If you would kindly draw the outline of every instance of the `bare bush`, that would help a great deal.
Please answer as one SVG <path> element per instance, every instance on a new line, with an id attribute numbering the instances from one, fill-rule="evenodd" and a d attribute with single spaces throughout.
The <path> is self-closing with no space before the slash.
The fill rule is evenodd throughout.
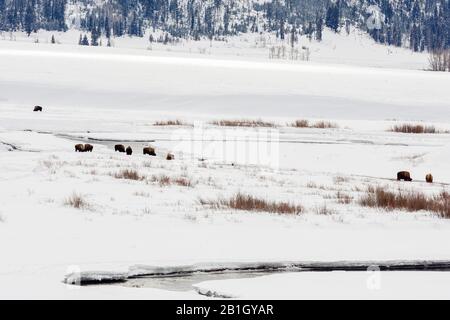
<path id="1" fill-rule="evenodd" d="M 340 184 L 348 182 L 350 180 L 346 177 L 340 176 L 336 176 L 332 178 L 334 179 L 333 180 L 334 184 Z"/>
<path id="2" fill-rule="evenodd" d="M 315 182 L 311 181 L 309 181 L 306 185 L 307 188 L 311 188 L 314 189 L 318 188 L 317 184 Z"/>
<path id="3" fill-rule="evenodd" d="M 178 178 L 177 178 L 173 180 L 176 185 L 187 187 L 191 187 L 192 185 L 191 181 L 189 179 L 182 177 Z"/>
<path id="4" fill-rule="evenodd" d="M 118 179 L 136 180 L 142 180 L 145 178 L 139 174 L 136 170 L 128 169 L 124 169 L 114 174 L 113 176 Z"/>
<path id="5" fill-rule="evenodd" d="M 315 208 L 315 213 L 319 215 L 329 215 L 336 214 L 336 211 L 335 211 L 331 209 L 325 204 L 321 205 L 323 206 L 319 206 Z"/>
<path id="6" fill-rule="evenodd" d="M 343 204 L 349 204 L 353 201 L 353 197 L 347 194 L 340 191 L 339 190 L 336 194 L 336 198 L 338 202 L 338 203 Z"/>
<path id="7" fill-rule="evenodd" d="M 137 191 L 132 194 L 135 196 L 149 198 L 151 197 L 151 194 L 147 192 L 141 191 Z"/>
<path id="8" fill-rule="evenodd" d="M 300 119 L 302 120 L 297 120 L 293 123 L 290 126 L 298 128 L 309 128 L 310 126 L 309 121 L 304 119 Z"/>
<path id="9" fill-rule="evenodd" d="M 263 199 L 257 198 L 251 195 L 241 194 L 243 193 L 238 193 L 228 199 L 208 200 L 199 199 L 202 205 L 206 205 L 216 209 L 225 208 L 229 208 L 237 210 L 260 212 L 265 212 L 283 214 L 290 214 L 295 215 L 299 214 L 303 212 L 303 207 L 299 205 L 295 205 L 287 202 L 282 202 L 268 201 Z"/>
<path id="10" fill-rule="evenodd" d="M 180 177 L 172 178 L 166 175 L 155 175 L 151 177 L 151 181 L 157 183 L 161 186 L 176 185 L 187 187 L 191 187 L 192 183 L 189 179 L 184 177 Z"/>
<path id="11" fill-rule="evenodd" d="M 244 119 L 240 120 L 217 120 L 210 123 L 217 126 L 236 127 L 276 127 L 276 126 L 273 122 L 269 122 L 261 120 L 251 120 Z"/>
<path id="12" fill-rule="evenodd" d="M 448 71 L 450 72 L 450 50 L 436 50 L 438 51 L 431 52 L 429 58 L 429 60 L 430 70 L 435 71 L 439 71 L 443 72 Z"/>
<path id="13" fill-rule="evenodd" d="M 421 211 L 422 210 L 434 212 L 445 218 L 450 218 L 450 195 L 448 192 L 444 191 L 436 195 L 430 196 L 420 192 L 414 191 L 400 191 L 396 193 L 388 190 L 382 187 L 378 187 L 374 188 L 372 187 L 367 190 L 365 195 L 359 200 L 359 204 L 363 206 L 381 208 L 391 211 L 397 209 L 405 210 L 411 212 Z"/>
<path id="14" fill-rule="evenodd" d="M 433 126 L 426 126 L 418 124 L 399 124 L 401 125 L 396 125 L 390 128 L 389 131 L 393 132 L 406 133 L 423 134 L 427 133 L 429 134 L 442 133 L 442 132 L 438 130 Z"/>
<path id="15" fill-rule="evenodd" d="M 186 123 L 178 119 L 174 120 L 158 121 L 154 123 L 154 126 L 191 126 L 191 124 Z"/>
<path id="16" fill-rule="evenodd" d="M 335 123 L 327 121 L 319 121 L 314 123 L 310 123 L 309 121 L 304 119 L 300 119 L 293 122 L 294 123 L 292 123 L 288 125 L 295 128 L 309 128 L 322 129 L 326 129 L 339 128 L 339 126 Z"/>
<path id="17" fill-rule="evenodd" d="M 74 192 L 73 194 L 66 199 L 64 203 L 66 206 L 70 206 L 77 209 L 87 209 L 90 207 L 89 203 L 85 200 L 83 196 Z"/>
<path id="18" fill-rule="evenodd" d="M 315 128 L 326 129 L 334 128 L 338 128 L 339 126 L 337 124 L 330 122 L 324 121 L 320 121 L 316 123 L 311 127 Z"/>

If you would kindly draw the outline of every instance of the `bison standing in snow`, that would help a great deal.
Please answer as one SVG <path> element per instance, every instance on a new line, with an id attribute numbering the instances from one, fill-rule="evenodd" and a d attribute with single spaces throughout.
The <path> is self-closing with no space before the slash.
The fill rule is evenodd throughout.
<path id="1" fill-rule="evenodd" d="M 126 154 L 128 155 L 132 155 L 132 151 L 133 152 L 131 147 L 129 145 L 126 149 Z"/>
<path id="2" fill-rule="evenodd" d="M 44 109 L 40 106 L 35 106 L 33 111 L 36 112 L 42 112 L 43 110 Z"/>
<path id="3" fill-rule="evenodd" d="M 166 159 L 167 160 L 174 160 L 175 158 L 175 157 L 172 153 L 168 153 Z"/>
<path id="4" fill-rule="evenodd" d="M 426 177 L 426 182 L 429 183 L 433 183 L 433 178 L 432 174 L 427 174 Z"/>
<path id="5" fill-rule="evenodd" d="M 115 146 L 115 152 L 119 152 L 124 153 L 126 152 L 125 147 L 124 145 L 120 144 L 116 145 Z"/>
<path id="6" fill-rule="evenodd" d="M 152 147 L 147 147 L 143 148 L 143 154 L 145 155 L 156 156 L 156 153 L 154 148 Z"/>
<path id="7" fill-rule="evenodd" d="M 412 179 L 410 173 L 406 171 L 402 171 L 397 173 L 397 180 L 400 181 L 412 181 Z"/>
<path id="8" fill-rule="evenodd" d="M 79 144 L 75 145 L 75 152 L 85 152 L 85 146 L 82 144 Z"/>
<path id="9" fill-rule="evenodd" d="M 94 147 L 90 144 L 85 144 L 84 147 L 84 152 L 92 152 Z"/>

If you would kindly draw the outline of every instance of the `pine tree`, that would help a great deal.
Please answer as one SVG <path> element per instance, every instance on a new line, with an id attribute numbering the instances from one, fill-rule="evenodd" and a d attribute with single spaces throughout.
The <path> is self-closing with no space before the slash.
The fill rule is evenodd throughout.
<path id="1" fill-rule="evenodd" d="M 89 46 L 89 41 L 87 35 L 85 34 L 82 41 L 81 45 L 85 46 Z"/>
<path id="2" fill-rule="evenodd" d="M 318 15 L 317 14 L 316 21 L 316 30 L 315 39 L 320 42 L 321 40 L 322 42 L 323 26 L 323 18 Z"/>
<path id="3" fill-rule="evenodd" d="M 339 28 L 340 20 L 340 10 L 339 5 L 340 7 L 340 2 L 338 1 L 337 3 L 330 5 L 331 6 L 327 9 L 326 18 L 326 26 L 333 30 L 333 31 L 338 32 Z"/>
<path id="4" fill-rule="evenodd" d="M 56 41 L 54 35 L 52 35 L 51 39 L 51 43 L 54 44 L 56 44 Z"/>
<path id="5" fill-rule="evenodd" d="M 34 31 L 35 31 L 35 9 L 30 2 L 26 8 L 25 19 L 25 24 L 24 22 L 25 28 L 25 30 L 28 36 Z"/>
<path id="6" fill-rule="evenodd" d="M 97 46 L 99 45 L 98 41 L 99 37 L 99 35 L 95 29 L 93 31 L 92 29 L 91 36 L 91 40 L 90 45 L 93 46 Z"/>

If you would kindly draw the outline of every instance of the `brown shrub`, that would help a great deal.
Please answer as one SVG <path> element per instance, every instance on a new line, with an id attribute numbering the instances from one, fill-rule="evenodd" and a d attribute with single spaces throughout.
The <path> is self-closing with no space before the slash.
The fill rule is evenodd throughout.
<path id="1" fill-rule="evenodd" d="M 326 121 L 320 121 L 311 124 L 308 120 L 303 119 L 299 119 L 289 125 L 292 127 L 297 128 L 309 128 L 324 129 L 339 128 L 339 126 L 335 123 L 330 122 Z"/>
<path id="2" fill-rule="evenodd" d="M 322 121 L 320 121 L 316 123 L 311 127 L 315 128 L 324 129 L 336 128 L 340 127 L 336 124 L 331 122 Z"/>
<path id="3" fill-rule="evenodd" d="M 118 179 L 137 180 L 142 180 L 145 178 L 139 174 L 136 170 L 129 169 L 125 169 L 120 171 L 119 172 L 114 174 L 113 176 Z"/>
<path id="4" fill-rule="evenodd" d="M 307 120 L 301 119 L 303 120 L 297 120 L 293 123 L 290 126 L 298 128 L 309 128 L 310 124 L 309 126 L 309 121 Z"/>
<path id="5" fill-rule="evenodd" d="M 450 194 L 445 191 L 433 196 L 428 196 L 420 192 L 411 191 L 405 192 L 400 191 L 396 193 L 385 189 L 382 187 L 375 187 L 367 190 L 366 194 L 359 200 L 359 204 L 363 206 L 382 208 L 388 210 L 400 209 L 412 212 L 423 210 L 429 211 L 437 213 L 444 218 L 450 218 Z"/>
<path id="6" fill-rule="evenodd" d="M 89 206 L 88 202 L 84 199 L 82 195 L 75 193 L 74 192 L 71 196 L 66 199 L 64 203 L 66 206 L 70 206 L 77 209 L 85 209 L 89 208 Z"/>
<path id="7" fill-rule="evenodd" d="M 249 120 L 244 119 L 240 120 L 218 120 L 211 122 L 211 124 L 219 126 L 234 127 L 275 127 L 277 126 L 273 123 L 260 120 Z"/>
<path id="8" fill-rule="evenodd" d="M 154 126 L 190 126 L 190 124 L 184 122 L 178 119 L 174 120 L 158 121 L 154 123 Z"/>
<path id="9" fill-rule="evenodd" d="M 237 194 L 228 199 L 210 200 L 204 200 L 200 199 L 200 203 L 203 205 L 207 205 L 217 209 L 224 208 L 229 208 L 237 210 L 260 212 L 265 212 L 283 214 L 299 214 L 303 212 L 303 207 L 299 205 L 295 205 L 287 202 L 275 202 L 257 198 L 253 196 L 240 193 Z"/>
<path id="10" fill-rule="evenodd" d="M 154 182 L 159 183 L 160 186 L 177 185 L 187 187 L 191 187 L 192 185 L 191 181 L 189 179 L 182 177 L 172 178 L 166 175 L 161 175 L 157 176 L 155 175 L 151 177 L 151 181 Z"/>
<path id="11" fill-rule="evenodd" d="M 341 176 L 337 176 L 333 177 L 333 180 L 334 184 L 341 184 L 349 181 L 349 178 Z"/>
<path id="12" fill-rule="evenodd" d="M 396 125 L 390 128 L 389 131 L 393 132 L 406 133 L 423 134 L 427 133 L 429 134 L 442 133 L 433 126 L 428 126 L 412 124 L 399 124 L 401 125 Z"/>
<path id="13" fill-rule="evenodd" d="M 311 181 L 309 181 L 306 185 L 307 188 L 311 188 L 314 189 L 318 188 L 317 184 L 315 182 Z"/>
<path id="14" fill-rule="evenodd" d="M 329 215 L 336 214 L 336 211 L 333 210 L 326 206 L 328 205 L 324 204 L 323 205 L 315 208 L 315 213 L 319 215 L 323 215 L 327 216 Z"/>
<path id="15" fill-rule="evenodd" d="M 347 194 L 340 191 L 339 190 L 336 194 L 336 198 L 338 202 L 338 203 L 343 204 L 350 204 L 352 202 L 353 198 L 353 197 Z"/>
<path id="16" fill-rule="evenodd" d="M 190 180 L 186 178 L 180 177 L 181 178 L 177 178 L 173 180 L 175 184 L 180 185 L 178 186 L 191 187 L 192 185 L 192 184 Z"/>

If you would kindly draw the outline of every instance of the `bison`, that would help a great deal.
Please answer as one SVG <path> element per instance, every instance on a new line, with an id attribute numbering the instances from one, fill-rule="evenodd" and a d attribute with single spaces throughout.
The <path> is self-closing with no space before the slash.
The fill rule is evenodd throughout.
<path id="1" fill-rule="evenodd" d="M 128 155 L 132 155 L 132 151 L 133 152 L 131 147 L 129 145 L 126 149 L 126 154 Z"/>
<path id="2" fill-rule="evenodd" d="M 75 152 L 85 152 L 85 146 L 82 144 L 79 144 L 75 145 Z"/>
<path id="3" fill-rule="evenodd" d="M 44 109 L 40 106 L 35 106 L 33 111 L 36 112 L 42 112 L 43 110 Z"/>
<path id="4" fill-rule="evenodd" d="M 115 152 L 119 152 L 124 153 L 126 152 L 125 147 L 124 145 L 118 144 L 119 145 L 115 145 Z"/>
<path id="5" fill-rule="evenodd" d="M 426 182 L 429 183 L 433 183 L 433 178 L 432 174 L 427 174 L 426 177 Z"/>
<path id="6" fill-rule="evenodd" d="M 143 154 L 145 155 L 156 156 L 155 149 L 152 147 L 146 147 L 144 148 L 143 149 Z"/>
<path id="7" fill-rule="evenodd" d="M 92 152 L 94 147 L 90 144 L 85 144 L 84 147 L 84 152 Z"/>
<path id="8" fill-rule="evenodd" d="M 166 159 L 167 160 L 174 160 L 175 158 L 175 157 L 172 153 L 168 153 Z"/>
<path id="9" fill-rule="evenodd" d="M 399 181 L 403 180 L 404 181 L 412 181 L 412 179 L 409 172 L 405 171 L 402 171 L 397 173 L 397 180 Z"/>

